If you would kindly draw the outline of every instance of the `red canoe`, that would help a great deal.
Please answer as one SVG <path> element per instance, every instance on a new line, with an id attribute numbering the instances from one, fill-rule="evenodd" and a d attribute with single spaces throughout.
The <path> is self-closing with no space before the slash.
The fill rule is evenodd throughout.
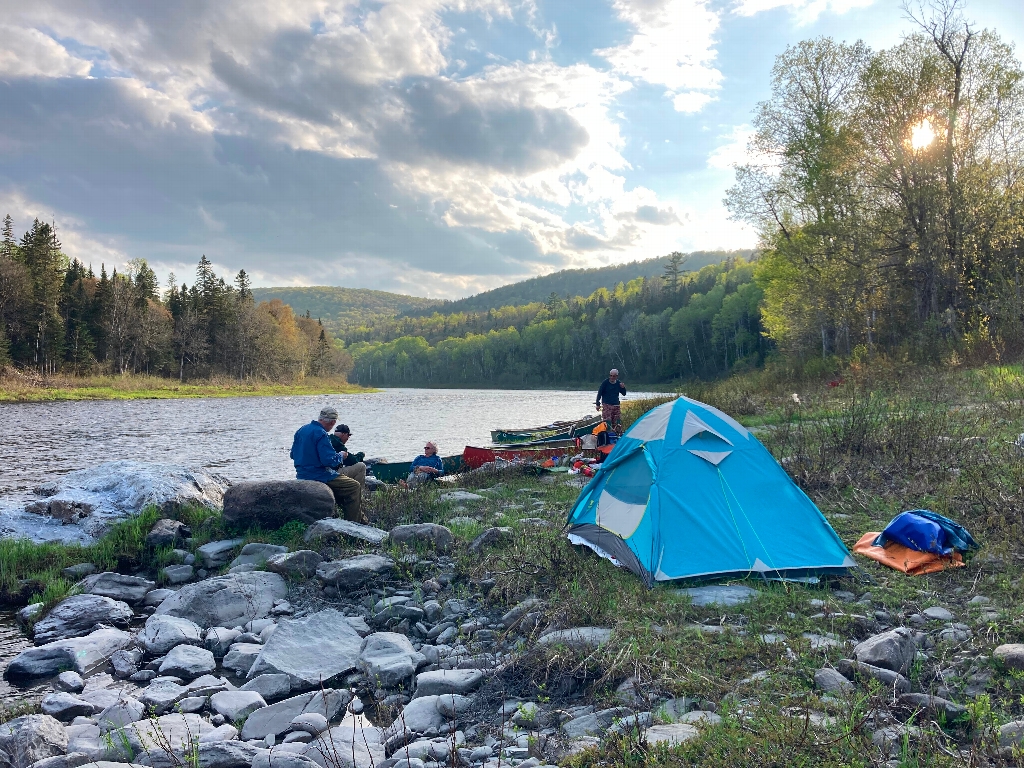
<path id="1" fill-rule="evenodd" d="M 498 458 L 510 461 L 541 462 L 553 457 L 572 456 L 582 454 L 587 457 L 596 458 L 600 449 L 580 449 L 573 446 L 543 447 L 522 447 L 518 448 L 511 446 L 479 447 L 466 446 L 462 458 L 464 467 L 468 469 L 475 469 Z"/>

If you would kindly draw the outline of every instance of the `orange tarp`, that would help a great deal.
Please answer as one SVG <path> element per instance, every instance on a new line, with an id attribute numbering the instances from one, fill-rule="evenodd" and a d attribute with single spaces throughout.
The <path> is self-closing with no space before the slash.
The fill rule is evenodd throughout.
<path id="1" fill-rule="evenodd" d="M 878 536 L 879 532 L 868 532 L 853 546 L 853 551 L 877 561 L 892 568 L 911 575 L 920 575 L 941 571 L 947 568 L 965 566 L 960 553 L 954 552 L 951 557 L 943 557 L 933 553 L 914 550 L 892 541 L 883 547 L 874 546 L 873 542 Z"/>

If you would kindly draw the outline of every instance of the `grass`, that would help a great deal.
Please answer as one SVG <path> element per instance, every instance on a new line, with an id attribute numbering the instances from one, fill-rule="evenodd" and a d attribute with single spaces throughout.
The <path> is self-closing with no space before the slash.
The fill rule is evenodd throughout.
<path id="1" fill-rule="evenodd" d="M 371 392 L 375 390 L 348 383 L 342 378 L 309 378 L 292 383 L 246 382 L 225 378 L 181 383 L 176 380 L 147 375 L 34 377 L 9 373 L 0 377 L 0 403 L 44 402 L 74 400 L 114 400 L 276 396 L 285 395 L 346 394 Z"/>

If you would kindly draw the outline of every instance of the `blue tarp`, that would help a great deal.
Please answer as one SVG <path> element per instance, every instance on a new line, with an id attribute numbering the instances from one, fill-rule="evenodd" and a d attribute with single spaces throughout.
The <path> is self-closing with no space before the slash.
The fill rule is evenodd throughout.
<path id="1" fill-rule="evenodd" d="M 679 579 L 734 577 L 756 574 L 769 578 L 794 578 L 844 572 L 855 564 L 849 552 L 815 505 L 794 483 L 766 449 L 748 430 L 720 410 L 683 396 L 649 411 L 622 436 L 594 478 L 582 491 L 568 518 L 570 540 L 590 547 L 639 574 L 648 584 Z"/>
<path id="2" fill-rule="evenodd" d="M 966 553 L 980 547 L 966 529 L 950 519 L 929 510 L 918 509 L 901 513 L 894 518 L 874 541 L 874 546 L 884 546 L 888 541 L 893 541 L 915 550 L 947 556 L 956 550 Z"/>

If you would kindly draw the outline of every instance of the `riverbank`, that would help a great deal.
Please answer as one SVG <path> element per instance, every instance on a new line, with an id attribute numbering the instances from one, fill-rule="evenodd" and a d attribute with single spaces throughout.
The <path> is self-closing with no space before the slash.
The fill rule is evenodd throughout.
<path id="1" fill-rule="evenodd" d="M 0 377 L 0 403 L 21 403 L 89 400 L 122 400 L 277 396 L 290 395 L 346 394 L 369 393 L 379 390 L 349 383 L 344 378 L 309 378 L 293 383 L 243 382 L 224 378 L 198 382 L 180 382 L 176 380 L 144 375 L 65 377 L 32 377 L 21 374 L 8 374 Z"/>

